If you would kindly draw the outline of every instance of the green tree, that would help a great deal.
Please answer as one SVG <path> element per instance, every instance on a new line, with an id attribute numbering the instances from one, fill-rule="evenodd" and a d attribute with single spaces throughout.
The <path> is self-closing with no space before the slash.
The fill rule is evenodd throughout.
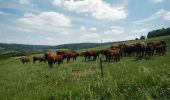
<path id="1" fill-rule="evenodd" d="M 144 37 L 146 36 L 141 36 L 140 38 L 141 40 L 146 38 Z"/>

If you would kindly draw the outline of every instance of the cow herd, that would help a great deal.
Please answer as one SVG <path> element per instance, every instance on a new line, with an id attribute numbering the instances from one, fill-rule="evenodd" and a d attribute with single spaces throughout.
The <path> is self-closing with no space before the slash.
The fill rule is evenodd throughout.
<path id="1" fill-rule="evenodd" d="M 58 63 L 59 66 L 63 61 L 65 58 L 67 61 L 69 63 L 72 58 L 74 62 L 76 60 L 78 56 L 81 56 L 85 58 L 85 61 L 94 61 L 98 59 L 100 54 L 102 58 L 104 56 L 107 62 L 113 61 L 117 61 L 116 62 L 121 60 L 123 56 L 133 56 L 137 59 L 141 58 L 145 58 L 149 59 L 152 56 L 156 54 L 157 55 L 164 55 L 166 52 L 166 42 L 164 41 L 150 41 L 146 42 L 140 42 L 133 44 L 123 44 L 113 45 L 109 48 L 102 50 L 89 50 L 81 52 L 79 52 L 72 50 L 59 50 L 55 52 L 49 52 L 44 54 L 43 56 L 33 57 L 33 63 L 37 62 L 36 61 L 48 63 L 49 67 L 52 68 L 53 66 L 53 64 Z M 26 63 L 30 63 L 30 61 L 29 57 L 21 57 L 20 59 L 23 64 Z"/>

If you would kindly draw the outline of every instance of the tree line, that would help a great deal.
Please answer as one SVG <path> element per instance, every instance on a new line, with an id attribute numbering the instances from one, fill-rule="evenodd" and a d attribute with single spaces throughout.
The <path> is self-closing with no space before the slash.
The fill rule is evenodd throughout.
<path id="1" fill-rule="evenodd" d="M 147 38 L 152 38 L 162 36 L 170 35 L 170 27 L 168 28 L 164 28 L 151 31 L 148 33 Z"/>

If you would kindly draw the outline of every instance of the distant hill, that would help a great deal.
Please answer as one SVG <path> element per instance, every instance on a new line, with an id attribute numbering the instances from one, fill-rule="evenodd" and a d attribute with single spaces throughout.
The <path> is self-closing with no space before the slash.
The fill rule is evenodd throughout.
<path id="1" fill-rule="evenodd" d="M 89 48 L 96 47 L 100 45 L 100 43 L 83 43 L 67 44 L 59 45 L 55 46 L 39 45 L 33 45 L 17 44 L 12 44 L 0 43 L 0 48 L 2 52 L 2 50 L 5 51 L 3 50 L 7 51 L 11 51 L 24 52 L 33 52 L 31 53 L 38 52 L 43 52 L 52 51 L 56 51 L 58 49 L 67 49 L 76 50 Z"/>
<path id="2" fill-rule="evenodd" d="M 143 41 L 158 40 L 166 40 L 168 39 L 169 41 L 170 35 L 168 36 L 156 37 L 156 38 L 141 40 L 133 40 L 123 41 L 113 42 L 101 43 L 103 44 L 99 43 L 78 43 L 70 44 L 66 44 L 55 46 L 39 45 L 32 45 L 16 44 L 12 44 L 0 43 L 0 60 L 6 58 L 16 56 L 30 55 L 36 53 L 42 53 L 50 51 L 55 51 L 59 49 L 68 49 L 81 51 L 89 49 L 104 49 L 109 48 L 111 45 L 116 44 L 114 45 L 119 44 L 125 43 L 126 44 L 130 44 Z"/>

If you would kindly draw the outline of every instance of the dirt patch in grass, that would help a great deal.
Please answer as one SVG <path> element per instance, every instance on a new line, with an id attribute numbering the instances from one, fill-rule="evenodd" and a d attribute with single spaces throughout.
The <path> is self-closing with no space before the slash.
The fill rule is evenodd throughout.
<path id="1" fill-rule="evenodd" d="M 24 57 L 28 57 L 30 56 L 18 56 L 16 57 L 12 57 L 10 58 L 18 59 Z M 31 58 L 32 57 L 30 57 L 30 58 Z"/>
<path id="2" fill-rule="evenodd" d="M 93 67 L 89 68 L 84 68 L 74 69 L 72 70 L 72 74 L 77 76 L 84 75 L 94 72 L 96 69 L 96 67 Z"/>

